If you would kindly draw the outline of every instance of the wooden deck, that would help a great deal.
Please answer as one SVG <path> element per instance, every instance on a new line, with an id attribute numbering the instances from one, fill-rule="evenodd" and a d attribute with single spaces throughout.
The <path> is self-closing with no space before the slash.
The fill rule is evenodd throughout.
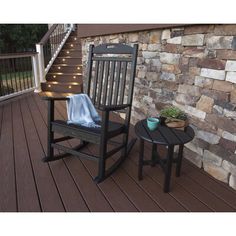
<path id="1" fill-rule="evenodd" d="M 144 178 L 141 182 L 137 180 L 138 143 L 134 146 L 129 157 L 118 171 L 102 183 L 97 185 L 93 181 L 97 168 L 96 163 L 88 160 L 81 160 L 72 157 L 47 164 L 41 161 L 46 151 L 47 133 L 47 104 L 34 94 L 30 94 L 26 96 L 16 98 L 0 104 L 0 205 L 0 212 L 36 212 L 40 211 L 47 212 L 114 212 L 160 212 L 164 211 L 173 212 L 209 212 L 213 211 L 222 212 L 236 211 L 236 192 L 224 184 L 217 181 L 184 159 L 181 178 L 172 177 L 170 193 L 166 194 L 162 192 L 163 175 L 159 167 L 144 167 Z M 58 102 L 56 108 L 56 118 L 65 119 L 66 115 L 65 103 Z M 87 151 L 96 152 L 95 146 L 91 145 Z M 147 157 L 151 154 L 147 145 L 145 151 Z M 75 141 L 71 141 L 66 144 L 71 145 Z M 131 135 L 134 135 L 132 130 Z"/>

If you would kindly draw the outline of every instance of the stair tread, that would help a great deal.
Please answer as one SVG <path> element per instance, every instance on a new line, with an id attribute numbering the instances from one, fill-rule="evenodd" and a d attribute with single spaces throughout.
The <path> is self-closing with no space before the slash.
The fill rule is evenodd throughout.
<path id="1" fill-rule="evenodd" d="M 66 85 L 70 85 L 77 86 L 83 84 L 79 82 L 65 82 L 51 81 L 47 81 L 45 82 L 41 82 L 47 84 L 59 85 L 63 85 L 61 86 Z M 58 83 L 55 83 L 56 82 Z"/>
<path id="2" fill-rule="evenodd" d="M 83 75 L 80 73 L 68 73 L 54 72 L 50 72 L 46 74 L 49 75 Z"/>
<path id="3" fill-rule="evenodd" d="M 54 64 L 51 66 L 64 66 L 77 67 L 82 67 L 82 64 Z"/>

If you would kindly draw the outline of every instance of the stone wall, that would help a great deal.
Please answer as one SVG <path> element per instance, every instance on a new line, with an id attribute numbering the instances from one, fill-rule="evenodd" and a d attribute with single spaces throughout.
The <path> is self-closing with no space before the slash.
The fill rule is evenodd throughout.
<path id="1" fill-rule="evenodd" d="M 82 39 L 83 61 L 85 67 L 88 50 L 88 45 L 92 43 L 96 45 L 103 43 L 125 43 L 130 44 L 139 43 L 139 48 L 136 79 L 135 85 L 132 118 L 133 124 L 139 120 L 151 115 L 157 115 L 159 110 L 168 105 L 175 105 L 186 112 L 195 131 L 196 137 L 191 143 L 187 144 L 184 153 L 185 157 L 198 166 L 216 178 L 228 184 L 236 190 L 236 36 L 236 25 L 201 25 L 199 26 L 187 26 L 183 28 L 176 28 L 110 35 L 106 36 L 86 38 Z"/>

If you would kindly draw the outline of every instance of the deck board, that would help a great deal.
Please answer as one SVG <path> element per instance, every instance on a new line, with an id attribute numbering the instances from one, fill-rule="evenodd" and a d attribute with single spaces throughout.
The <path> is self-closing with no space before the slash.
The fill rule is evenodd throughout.
<path id="1" fill-rule="evenodd" d="M 139 151 L 137 142 L 128 158 L 121 167 L 115 173 L 102 183 L 96 185 L 93 180 L 97 173 L 97 163 L 87 160 L 83 160 L 73 157 L 65 158 L 48 164 L 42 162 L 42 158 L 45 154 L 47 141 L 47 103 L 39 98 L 37 94 L 29 94 L 25 96 L 21 96 L 0 104 L 0 186 L 5 186 L 0 188 L 0 211 L 5 212 L 15 211 L 26 212 L 34 211 L 55 212 L 67 211 L 72 212 L 135 212 L 139 211 L 144 212 L 181 212 L 185 211 L 198 212 L 224 211 L 228 212 L 236 210 L 236 192 L 225 184 L 216 180 L 203 171 L 194 166 L 186 160 L 183 161 L 181 177 L 176 178 L 173 174 L 171 184 L 171 191 L 163 194 L 163 173 L 159 167 L 144 166 L 144 180 L 138 181 L 137 175 L 137 167 Z M 55 117 L 59 119 L 66 119 L 66 111 L 65 102 L 56 102 L 56 108 Z M 90 145 L 85 150 L 90 153 L 96 153 L 98 149 L 95 145 Z M 145 145 L 145 158 L 149 158 L 151 153 L 150 145 Z M 65 141 L 63 145 L 72 146 L 79 143 L 74 139 L 69 141 Z M 136 136 L 131 126 L 130 137 Z M 108 161 L 114 162 L 116 155 Z M 113 119 L 120 120 L 114 114 Z"/>
<path id="2" fill-rule="evenodd" d="M 22 116 L 19 103 L 20 102 L 16 101 L 12 103 L 13 130 L 14 150 L 15 161 L 16 179 L 16 185 L 18 200 L 18 207 L 19 211 L 27 212 L 30 211 L 35 212 L 41 211 L 40 203 L 38 197 L 38 191 L 35 182 L 35 178 L 32 169 L 31 161 L 30 156 L 28 150 L 28 146 L 24 131 Z M 27 198 L 24 196 L 28 196 Z"/>

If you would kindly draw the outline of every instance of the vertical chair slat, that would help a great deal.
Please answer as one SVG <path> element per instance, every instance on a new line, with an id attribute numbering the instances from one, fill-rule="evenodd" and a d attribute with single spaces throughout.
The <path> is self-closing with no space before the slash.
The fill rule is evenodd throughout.
<path id="1" fill-rule="evenodd" d="M 123 104 L 125 92 L 126 77 L 127 69 L 127 62 L 122 62 L 123 67 L 122 68 L 121 80 L 120 85 L 121 83 L 120 88 L 120 95 L 119 104 Z"/>
<path id="2" fill-rule="evenodd" d="M 101 66 L 99 71 L 99 75 L 98 78 L 99 76 L 98 85 L 98 91 L 97 100 L 94 102 L 97 102 L 99 106 L 101 103 L 101 97 L 103 90 L 103 81 L 104 75 L 103 77 L 104 73 L 104 61 L 101 61 Z"/>
<path id="3" fill-rule="evenodd" d="M 95 103 L 97 90 L 98 75 L 99 69 L 99 61 L 96 61 L 95 64 L 95 75 L 93 83 L 93 94 L 92 99 L 93 103 Z"/>
<path id="4" fill-rule="evenodd" d="M 119 87 L 120 79 L 120 75 L 121 63 L 119 60 L 117 63 L 117 68 L 115 76 L 115 88 L 114 95 L 113 100 L 114 98 L 113 103 L 115 105 L 117 105 L 118 95 Z"/>
<path id="5" fill-rule="evenodd" d="M 109 71 L 110 65 L 110 61 L 105 61 L 105 76 L 104 74 L 105 79 L 103 87 L 104 89 L 103 88 L 103 93 L 102 104 L 105 105 L 106 105 L 107 97 L 108 83 Z"/>
<path id="6" fill-rule="evenodd" d="M 111 105 L 112 103 L 113 90 L 114 82 L 114 77 L 116 62 L 114 61 L 111 62 L 111 66 L 110 81 L 109 85 L 108 98 L 108 105 Z"/>

